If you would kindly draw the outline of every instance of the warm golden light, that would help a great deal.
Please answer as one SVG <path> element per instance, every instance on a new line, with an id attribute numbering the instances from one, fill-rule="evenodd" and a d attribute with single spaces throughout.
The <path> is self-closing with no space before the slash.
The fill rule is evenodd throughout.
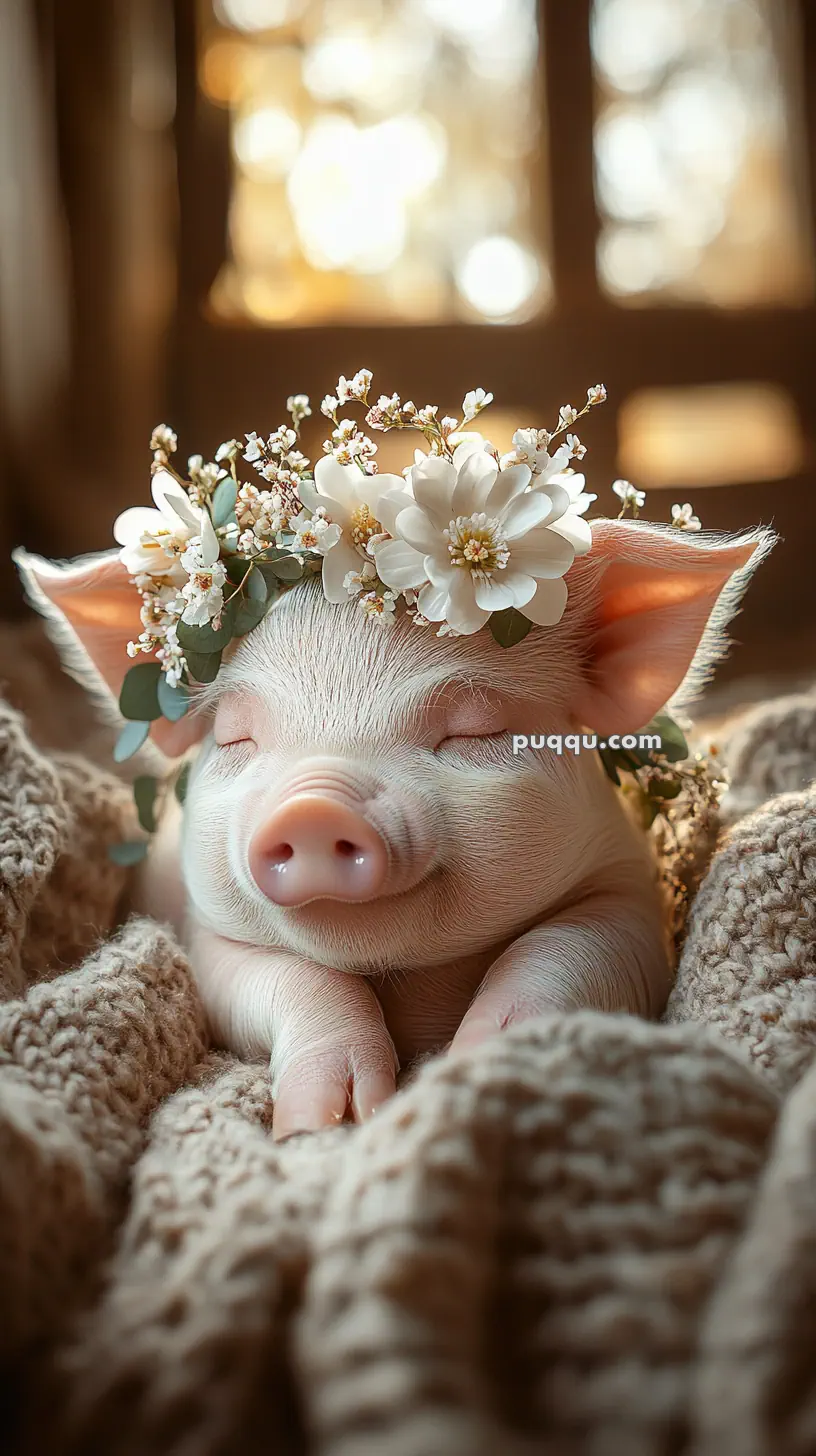
<path id="1" fill-rule="evenodd" d="M 676 490 L 781 479 L 803 471 L 804 451 L 801 427 L 791 398 L 781 389 L 761 382 L 676 389 L 644 389 L 626 400 L 619 413 L 619 467 L 621 475 L 643 488 L 669 488 Z"/>
<path id="2" fill-rule="evenodd" d="M 606 292 L 625 302 L 646 302 L 658 296 L 729 307 L 778 303 L 799 303 L 812 297 L 812 266 L 804 221 L 799 212 L 784 67 L 796 63 L 795 46 L 784 46 L 783 8 L 771 0 L 594 0 L 592 40 L 599 95 L 595 137 L 596 189 L 602 220 L 598 254 L 600 280 Z"/>
<path id="3" fill-rule="evenodd" d="M 203 0 L 205 18 L 200 80 L 207 96 L 230 109 L 235 177 L 230 217 L 231 258 L 210 300 L 217 312 L 246 313 L 266 324 L 294 317 L 304 322 L 356 319 L 425 322 L 461 319 L 515 322 L 549 304 L 549 269 L 532 223 L 542 210 L 531 185 L 537 173 L 541 107 L 538 91 L 538 43 L 535 0 L 377 0 L 374 4 L 329 5 L 319 14 L 299 0 L 217 0 L 213 9 Z M 298 300 L 294 315 L 284 301 L 287 291 Z"/>

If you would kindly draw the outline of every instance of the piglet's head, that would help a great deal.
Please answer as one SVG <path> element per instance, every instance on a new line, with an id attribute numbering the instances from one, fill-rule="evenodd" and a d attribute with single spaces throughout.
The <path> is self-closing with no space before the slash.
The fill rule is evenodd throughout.
<path id="1" fill-rule="evenodd" d="M 574 891 L 612 851 L 619 804 L 594 755 L 513 754 L 512 735 L 635 732 L 681 691 L 698 685 L 722 647 L 724 626 L 772 536 L 762 532 L 737 538 L 696 537 L 631 521 L 595 521 L 592 550 L 568 572 L 568 606 L 559 625 L 533 629 L 522 643 L 505 651 L 485 629 L 469 637 L 441 638 L 404 617 L 382 630 L 349 605 L 330 605 L 315 580 L 289 591 L 252 633 L 235 645 L 214 682 L 180 724 L 157 724 L 156 741 L 171 756 L 201 739 L 185 808 L 183 864 L 189 897 L 196 917 L 232 940 L 289 947 L 323 963 L 358 971 L 430 965 L 498 945 Z M 65 570 L 28 557 L 20 559 L 33 598 L 56 621 L 75 672 L 84 665 L 94 683 L 115 695 L 129 664 L 124 644 L 138 633 L 138 596 L 114 557 L 95 558 Z"/>

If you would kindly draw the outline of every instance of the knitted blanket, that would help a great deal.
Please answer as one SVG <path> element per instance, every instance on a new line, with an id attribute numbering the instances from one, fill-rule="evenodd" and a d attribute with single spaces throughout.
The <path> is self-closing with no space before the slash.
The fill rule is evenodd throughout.
<path id="1" fill-rule="evenodd" d="M 369 1124 L 274 1144 L 266 1070 L 207 1048 L 202 1012 L 185 957 L 166 929 L 142 917 L 121 921 L 127 873 L 107 860 L 106 846 L 132 832 L 129 788 L 89 763 L 36 749 L 16 712 L 0 709 L 0 1400 L 7 1451 L 100 1456 L 214 1456 L 218 1453 L 317 1453 L 321 1456 L 596 1456 L 803 1456 L 816 1450 L 816 785 L 816 693 L 757 708 L 721 744 L 733 776 L 724 833 L 693 904 L 675 988 L 662 1025 L 589 1012 L 531 1020 L 457 1062 L 432 1059 Z"/>

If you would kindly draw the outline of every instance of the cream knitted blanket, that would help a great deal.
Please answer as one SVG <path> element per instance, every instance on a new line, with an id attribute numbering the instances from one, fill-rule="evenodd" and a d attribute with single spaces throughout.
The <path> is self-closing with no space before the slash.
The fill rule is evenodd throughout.
<path id="1" fill-rule="evenodd" d="M 55 1456 L 214 1456 L 218 1453 L 318 1453 L 322 1456 L 669 1456 L 801 1456 L 816 1451 L 816 941 L 816 773 L 816 694 L 758 708 L 724 745 L 735 779 L 725 818 L 733 821 L 698 892 L 665 1025 L 588 1013 L 540 1019 L 513 1030 L 459 1064 L 433 1060 L 369 1125 L 273 1144 L 266 1070 L 209 1050 L 187 961 L 166 930 L 143 918 L 117 928 L 125 872 L 108 863 L 105 846 L 124 835 L 131 810 L 128 788 L 85 762 L 36 750 L 14 711 L 0 711 L 0 1333 L 4 1450 Z"/>

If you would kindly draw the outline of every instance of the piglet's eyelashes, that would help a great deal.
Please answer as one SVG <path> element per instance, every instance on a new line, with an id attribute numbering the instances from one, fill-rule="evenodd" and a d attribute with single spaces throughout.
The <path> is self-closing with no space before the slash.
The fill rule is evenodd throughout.
<path id="1" fill-rule="evenodd" d="M 472 733 L 467 734 L 461 733 L 447 735 L 435 745 L 435 752 L 450 750 L 454 751 L 466 749 L 470 745 L 497 743 L 506 737 L 507 730 L 503 729 L 494 732 Z"/>

